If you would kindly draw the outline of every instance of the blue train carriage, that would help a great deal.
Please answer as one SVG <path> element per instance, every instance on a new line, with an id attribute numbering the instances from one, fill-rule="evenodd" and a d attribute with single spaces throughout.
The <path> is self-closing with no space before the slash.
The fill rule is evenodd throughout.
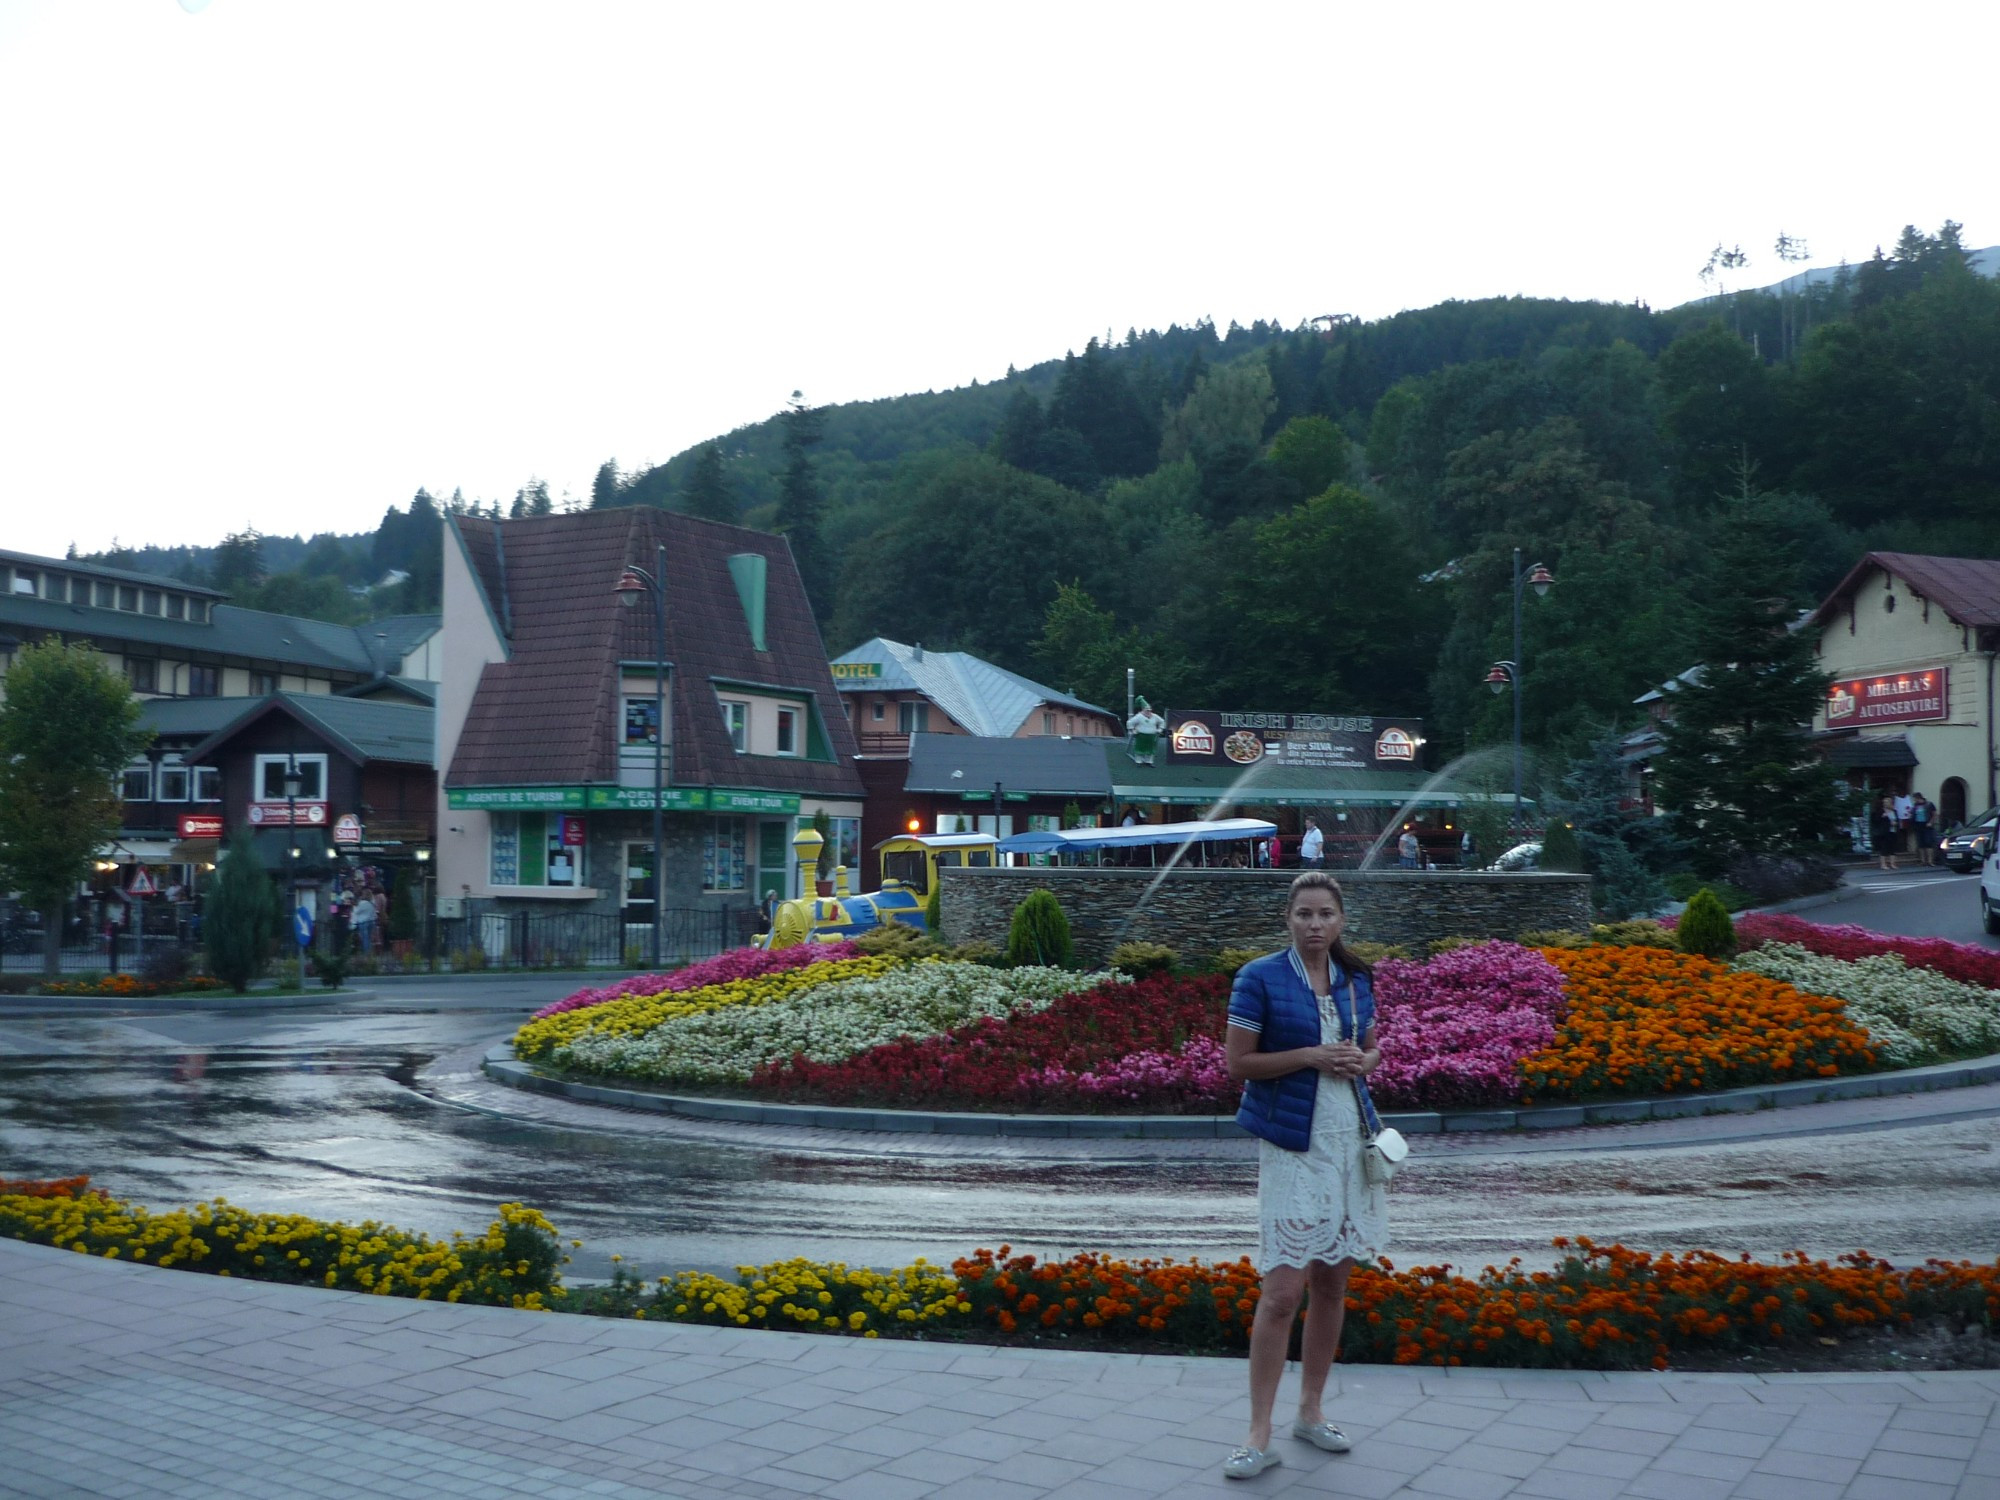
<path id="1" fill-rule="evenodd" d="M 998 840 L 990 834 L 921 835 L 898 835 L 878 843 L 879 889 L 868 893 L 851 892 L 846 867 L 836 867 L 833 894 L 805 896 L 779 904 L 769 933 L 759 942 L 767 948 L 785 948 L 805 942 L 833 942 L 858 936 L 890 920 L 927 931 L 926 905 L 941 866 L 991 866 L 999 863 Z M 823 840 L 808 826 L 793 839 L 801 870 L 815 870 Z"/>

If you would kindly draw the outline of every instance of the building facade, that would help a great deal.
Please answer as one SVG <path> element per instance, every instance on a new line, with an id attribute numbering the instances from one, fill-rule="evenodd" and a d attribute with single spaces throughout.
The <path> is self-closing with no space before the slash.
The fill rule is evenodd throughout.
<path id="1" fill-rule="evenodd" d="M 2000 657 L 2000 562 L 1872 551 L 1862 558 L 1805 622 L 1816 633 L 1820 665 L 1834 680 L 1813 724 L 1827 758 L 1856 789 L 1868 792 L 1920 792 L 1936 803 L 1947 827 L 1996 803 L 1995 723 L 1996 657 Z"/>
<path id="2" fill-rule="evenodd" d="M 800 893 L 792 835 L 824 813 L 837 857 L 858 860 L 863 790 L 822 642 L 786 541 L 768 534 L 643 507 L 504 521 L 455 516 L 447 521 L 436 756 L 442 770 L 437 912 L 447 918 L 565 911 L 623 917 L 631 947 L 644 951 L 660 878 L 668 911 L 724 912 L 748 933 L 761 900 Z M 656 860 L 651 837 L 656 777 L 664 784 L 665 854 Z"/>

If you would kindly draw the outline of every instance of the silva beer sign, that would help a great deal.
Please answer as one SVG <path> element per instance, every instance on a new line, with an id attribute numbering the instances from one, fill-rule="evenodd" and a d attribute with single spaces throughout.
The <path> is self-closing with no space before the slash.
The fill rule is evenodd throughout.
<path id="1" fill-rule="evenodd" d="M 1946 719 L 1949 711 L 1948 668 L 1939 667 L 1837 681 L 1829 686 L 1825 715 L 1827 728 L 1855 728 L 1879 724 L 1927 722 Z"/>

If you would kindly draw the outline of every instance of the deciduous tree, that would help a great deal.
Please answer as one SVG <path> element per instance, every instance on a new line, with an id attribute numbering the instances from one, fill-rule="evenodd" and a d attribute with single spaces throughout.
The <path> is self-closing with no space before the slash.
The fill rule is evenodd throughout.
<path id="1" fill-rule="evenodd" d="M 65 904 L 88 874 L 93 857 L 118 831 L 121 809 L 115 778 L 152 736 L 138 727 L 139 708 L 126 683 L 91 647 L 50 641 L 21 648 L 5 678 L 5 701 L 0 703 L 0 888 L 16 890 L 44 919 L 46 975 L 57 975 Z"/>

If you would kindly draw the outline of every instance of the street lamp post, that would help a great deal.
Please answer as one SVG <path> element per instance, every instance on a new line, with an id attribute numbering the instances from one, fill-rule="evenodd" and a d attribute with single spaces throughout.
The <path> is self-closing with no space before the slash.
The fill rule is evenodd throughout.
<path id="1" fill-rule="evenodd" d="M 292 925 L 298 965 L 298 982 L 302 990 L 305 984 L 305 961 L 304 938 L 297 919 L 298 903 L 298 864 L 301 854 L 296 818 L 296 800 L 302 785 L 295 755 L 288 758 L 287 769 L 283 779 L 283 788 L 287 804 L 287 832 L 289 856 L 288 873 L 288 888 L 290 904 L 288 919 Z"/>
<path id="2" fill-rule="evenodd" d="M 650 592 L 654 601 L 655 687 L 655 711 L 652 729 L 655 749 L 652 809 L 652 853 L 653 917 L 650 949 L 652 965 L 656 971 L 662 964 L 664 913 L 664 800 L 668 779 L 668 751 L 664 709 L 666 668 L 665 647 L 664 571 L 666 556 L 665 543 L 657 543 L 655 569 L 651 572 L 628 564 L 614 590 L 621 605 L 635 608 L 641 594 Z"/>
<path id="3" fill-rule="evenodd" d="M 1518 825 L 1522 817 L 1523 779 L 1521 665 L 1523 656 L 1522 637 L 1522 610 L 1524 587 L 1532 588 L 1538 597 L 1545 596 L 1554 582 L 1553 574 L 1539 561 L 1523 577 L 1521 548 L 1515 547 L 1512 551 L 1512 593 L 1513 659 L 1494 663 L 1484 679 L 1495 695 L 1511 686 L 1513 691 L 1513 820 Z"/>

